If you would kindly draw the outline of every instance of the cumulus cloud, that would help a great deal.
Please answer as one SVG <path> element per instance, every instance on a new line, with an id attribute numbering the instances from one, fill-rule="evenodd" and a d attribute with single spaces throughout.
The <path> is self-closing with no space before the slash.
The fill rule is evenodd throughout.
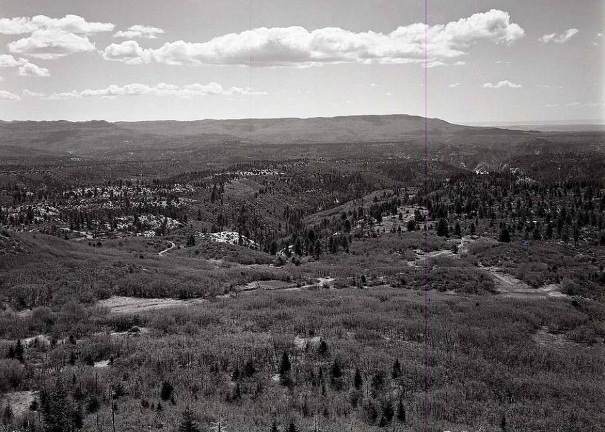
<path id="1" fill-rule="evenodd" d="M 32 33 L 38 30 L 59 30 L 71 33 L 90 35 L 97 33 L 113 31 L 115 27 L 114 24 L 108 23 L 92 22 L 88 22 L 80 16 L 69 14 L 62 18 L 53 18 L 43 15 L 38 15 L 31 18 L 27 17 L 5 18 L 0 18 L 0 34 L 14 35 Z"/>
<path id="2" fill-rule="evenodd" d="M 0 67 L 15 67 L 20 65 L 19 61 L 16 59 L 11 55 L 4 54 L 0 54 Z"/>
<path id="3" fill-rule="evenodd" d="M 519 25 L 510 22 L 510 14 L 494 9 L 442 25 L 429 26 L 419 23 L 399 27 L 390 33 L 386 34 L 370 31 L 357 33 L 334 27 L 323 28 L 310 31 L 300 26 L 280 28 L 258 28 L 238 33 L 227 34 L 202 43 L 178 41 L 168 43 L 157 49 L 144 49 L 134 40 L 108 46 L 103 52 L 105 59 L 135 64 L 148 63 L 152 61 L 173 65 L 199 65 L 203 64 L 265 66 L 286 66 L 305 67 L 338 63 L 378 63 L 385 64 L 420 63 L 427 67 L 436 66 L 467 54 L 470 46 L 480 42 L 489 42 L 499 44 L 511 44 L 524 36 L 524 31 Z"/>
<path id="4" fill-rule="evenodd" d="M 458 82 L 457 83 L 453 83 L 449 85 L 450 88 L 454 88 L 459 86 L 462 84 Z"/>
<path id="5" fill-rule="evenodd" d="M 43 59 L 54 59 L 66 56 L 74 53 L 95 51 L 95 47 L 86 36 L 82 36 L 61 30 L 55 29 L 50 29 L 46 30 L 36 30 L 29 36 L 12 42 L 7 45 L 10 52 Z"/>
<path id="6" fill-rule="evenodd" d="M 571 28 L 561 33 L 556 33 L 546 34 L 542 36 L 539 40 L 543 43 L 547 43 L 552 42 L 561 44 L 565 43 L 579 32 L 579 29 Z"/>
<path id="7" fill-rule="evenodd" d="M 486 83 L 482 85 L 483 88 L 487 88 L 494 89 L 507 87 L 510 88 L 521 88 L 522 86 L 523 85 L 513 83 L 508 80 L 504 80 L 497 83 L 498 84 Z"/>
<path id="8" fill-rule="evenodd" d="M 112 44 L 105 48 L 101 55 L 107 60 L 113 60 L 122 62 L 133 65 L 150 63 L 152 59 L 152 54 L 151 50 L 142 49 L 136 41 L 126 41 L 119 44 Z"/>
<path id="9" fill-rule="evenodd" d="M 21 97 L 8 91 L 0 90 L 0 100 L 19 100 L 22 98 Z"/>
<path id="10" fill-rule="evenodd" d="M 154 39 L 158 37 L 158 35 L 165 33 L 161 28 L 139 25 L 133 25 L 125 31 L 119 31 L 112 36 L 118 38 L 129 38 L 127 39 L 136 38 L 145 38 Z"/>
<path id="11" fill-rule="evenodd" d="M 47 68 L 41 67 L 29 62 L 27 62 L 22 65 L 18 67 L 18 75 L 23 76 L 32 76 L 45 77 L 50 76 L 50 72 Z"/>
<path id="12" fill-rule="evenodd" d="M 228 95 L 260 95 L 265 93 L 253 91 L 249 88 L 234 87 L 226 88 L 215 82 L 207 84 L 201 84 L 197 83 L 181 86 L 170 84 L 162 83 L 152 86 L 136 83 L 122 86 L 112 85 L 102 89 L 87 89 L 79 92 L 75 90 L 70 92 L 56 93 L 39 96 L 43 99 L 57 100 L 76 99 L 91 97 L 114 98 L 130 96 L 148 96 L 165 97 L 190 98 L 202 96 L 215 95 L 223 96 Z"/>
<path id="13" fill-rule="evenodd" d="M 4 54 L 0 54 L 0 67 L 18 67 L 17 73 L 21 76 L 39 76 L 43 77 L 50 76 L 50 73 L 48 69 L 36 65 L 30 62 L 29 60 L 22 58 L 17 59 L 11 55 Z"/>

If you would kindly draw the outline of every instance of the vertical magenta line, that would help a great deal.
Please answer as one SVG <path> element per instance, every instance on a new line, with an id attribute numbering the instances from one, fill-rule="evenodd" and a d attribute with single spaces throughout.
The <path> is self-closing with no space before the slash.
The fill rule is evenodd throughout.
<path id="1" fill-rule="evenodd" d="M 423 298 L 424 302 L 423 315 L 424 320 L 423 333 L 423 362 L 424 366 L 423 399 L 423 431 L 428 431 L 429 427 L 429 395 L 428 391 L 429 339 L 429 282 L 430 258 L 424 259 L 424 266 L 423 271 L 424 275 Z M 424 151 L 424 205 L 428 211 L 429 191 L 429 150 L 428 127 L 428 54 L 429 33 L 428 10 L 428 0 L 424 0 L 424 7 L 425 40 L 424 47 Z M 428 230 L 423 232 L 425 244 L 425 251 L 428 251 L 429 242 L 428 235 Z"/>

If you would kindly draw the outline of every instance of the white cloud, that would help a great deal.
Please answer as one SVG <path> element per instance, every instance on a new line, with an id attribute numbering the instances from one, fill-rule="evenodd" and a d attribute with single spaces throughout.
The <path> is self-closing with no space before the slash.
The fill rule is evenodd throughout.
<path id="1" fill-rule="evenodd" d="M 150 63 L 152 59 L 152 55 L 151 50 L 146 50 L 139 46 L 139 44 L 135 41 L 126 41 L 119 44 L 111 44 L 102 51 L 102 56 L 107 60 L 115 60 L 134 65 L 137 64 L 143 64 Z"/>
<path id="2" fill-rule="evenodd" d="M 557 33 L 545 34 L 538 40 L 544 43 L 548 43 L 552 41 L 552 42 L 562 44 L 566 42 L 574 36 L 580 31 L 574 28 L 571 28 L 561 33 Z"/>
<path id="3" fill-rule="evenodd" d="M 564 104 L 547 104 L 546 107 L 553 108 L 561 107 L 562 108 L 592 108 L 605 107 L 605 103 L 599 102 L 594 102 L 582 103 L 575 101 L 577 102 L 573 102 Z"/>
<path id="4" fill-rule="evenodd" d="M 45 95 L 44 93 L 34 92 L 33 92 L 26 89 L 22 91 L 23 95 L 27 97 L 44 97 Z"/>
<path id="5" fill-rule="evenodd" d="M 459 86 L 462 84 L 458 82 L 457 83 L 453 83 L 449 85 L 450 88 L 454 88 Z"/>
<path id="6" fill-rule="evenodd" d="M 5 18 L 0 18 L 0 34 L 7 34 L 11 35 L 32 33 L 38 30 L 58 30 L 71 33 L 90 35 L 97 33 L 113 31 L 115 27 L 114 24 L 108 23 L 92 22 L 88 22 L 80 16 L 69 14 L 64 17 L 59 19 L 41 15 L 35 16 L 31 18 L 27 17 Z"/>
<path id="7" fill-rule="evenodd" d="M 16 67 L 20 65 L 21 63 L 11 55 L 5 54 L 0 54 L 0 67 Z"/>
<path id="8" fill-rule="evenodd" d="M 481 86 L 484 88 L 486 88 L 494 89 L 506 87 L 513 88 L 521 88 L 522 86 L 523 85 L 513 83 L 508 80 L 504 80 L 497 83 L 498 84 L 486 83 Z"/>
<path id="9" fill-rule="evenodd" d="M 217 95 L 260 95 L 265 93 L 253 91 L 249 88 L 234 87 L 224 88 L 219 84 L 215 82 L 207 84 L 201 84 L 197 83 L 181 86 L 170 84 L 162 83 L 152 86 L 141 84 L 130 84 L 122 86 L 115 85 L 111 85 L 103 89 L 87 89 L 79 92 L 75 90 L 70 92 L 56 93 L 46 96 L 47 95 L 38 96 L 44 99 L 56 100 L 75 99 L 79 99 L 89 97 L 115 98 L 130 96 L 147 96 L 166 97 L 191 98 L 200 96 Z"/>
<path id="10" fill-rule="evenodd" d="M 4 79 L 1 75 L 0 78 L 0 82 L 4 80 Z"/>
<path id="11" fill-rule="evenodd" d="M 457 61 L 452 64 L 455 66 L 462 66 L 468 64 L 464 61 Z"/>
<path id="12" fill-rule="evenodd" d="M 165 30 L 155 27 L 139 25 L 133 25 L 125 31 L 119 31 L 112 36 L 119 39 L 119 37 L 126 38 L 146 38 L 153 39 L 157 38 L 159 34 L 163 34 Z"/>
<path id="13" fill-rule="evenodd" d="M 23 76 L 32 76 L 45 77 L 50 76 L 50 72 L 47 68 L 41 67 L 29 62 L 27 62 L 18 67 L 18 75 Z"/>
<path id="14" fill-rule="evenodd" d="M 0 54 L 0 67 L 18 67 L 17 75 L 24 76 L 50 76 L 50 73 L 48 69 L 36 65 L 30 62 L 29 60 L 22 58 L 17 59 L 11 55 L 4 54 Z"/>
<path id="15" fill-rule="evenodd" d="M 8 48 L 10 52 L 43 59 L 54 59 L 66 56 L 74 53 L 95 51 L 95 47 L 86 36 L 80 36 L 76 34 L 56 29 L 35 30 L 30 36 L 14 41 L 8 44 Z"/>
<path id="16" fill-rule="evenodd" d="M 147 63 L 153 61 L 172 65 L 198 65 L 202 64 L 268 66 L 286 66 L 305 67 L 338 63 L 378 63 L 385 64 L 418 63 L 435 66 L 452 59 L 466 55 L 470 46 L 483 41 L 487 42 L 511 44 L 524 36 L 524 30 L 518 25 L 510 22 L 510 14 L 493 9 L 488 12 L 480 13 L 443 25 L 428 27 L 421 23 L 402 26 L 387 34 L 370 31 L 357 33 L 334 27 L 324 28 L 309 31 L 299 26 L 280 28 L 258 28 L 238 33 L 227 34 L 202 43 L 178 41 L 168 43 L 157 49 L 144 49 L 134 41 L 127 41 L 120 44 L 112 44 L 103 51 L 105 59 L 135 64 Z M 133 56 L 141 58 L 136 61 Z"/>
<path id="17" fill-rule="evenodd" d="M 19 100 L 22 98 L 21 97 L 8 91 L 0 90 L 0 100 Z"/>

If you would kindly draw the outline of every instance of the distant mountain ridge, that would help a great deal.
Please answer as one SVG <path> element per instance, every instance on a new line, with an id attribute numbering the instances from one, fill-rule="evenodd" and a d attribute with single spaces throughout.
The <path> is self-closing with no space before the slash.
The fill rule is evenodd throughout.
<path id="1" fill-rule="evenodd" d="M 401 141 L 425 136 L 425 129 L 431 137 L 453 136 L 459 138 L 463 135 L 520 135 L 524 132 L 493 128 L 484 128 L 456 125 L 440 119 L 402 115 L 368 115 L 335 117 L 327 118 L 323 117 L 303 119 L 297 118 L 220 120 L 117 122 L 98 121 L 75 122 L 63 121 L 32 121 L 0 122 L 0 146 L 20 147 L 69 154 L 101 154 L 112 151 L 131 149 L 135 151 L 145 148 L 170 149 L 228 142 L 267 144 L 309 144 Z"/>

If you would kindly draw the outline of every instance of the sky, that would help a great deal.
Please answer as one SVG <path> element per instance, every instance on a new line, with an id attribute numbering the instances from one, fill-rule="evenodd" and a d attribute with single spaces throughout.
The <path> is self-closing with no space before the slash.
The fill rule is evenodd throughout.
<path id="1" fill-rule="evenodd" d="M 228 118 L 324 117 L 365 114 L 409 114 L 440 118 L 455 123 L 570 121 L 605 122 L 605 0 L 111 0 L 0 0 L 0 120 L 106 120 L 110 121 L 223 119 Z"/>

